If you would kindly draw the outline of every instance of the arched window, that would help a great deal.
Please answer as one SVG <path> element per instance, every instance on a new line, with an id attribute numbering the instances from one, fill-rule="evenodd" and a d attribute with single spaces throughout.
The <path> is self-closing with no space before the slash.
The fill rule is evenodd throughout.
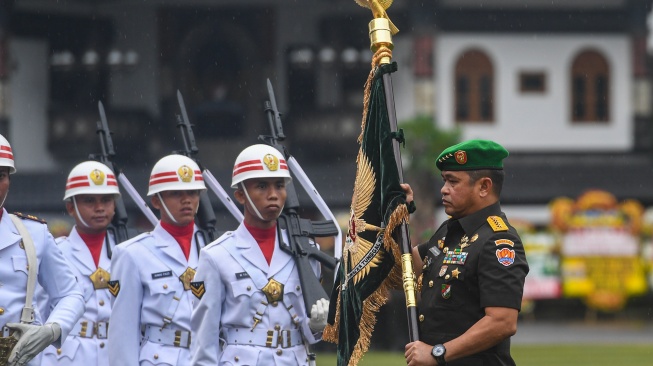
<path id="1" fill-rule="evenodd" d="M 455 68 L 455 117 L 457 122 L 492 122 L 494 119 L 494 73 L 493 66 L 488 56 L 482 51 L 475 49 L 465 51 L 458 59 Z"/>
<path id="2" fill-rule="evenodd" d="M 571 105 L 572 121 L 577 122 L 587 122 L 608 121 L 610 109 L 609 106 L 609 85 L 610 75 L 609 66 L 604 56 L 598 52 L 593 50 L 587 50 L 578 54 L 573 62 L 571 70 Z"/>

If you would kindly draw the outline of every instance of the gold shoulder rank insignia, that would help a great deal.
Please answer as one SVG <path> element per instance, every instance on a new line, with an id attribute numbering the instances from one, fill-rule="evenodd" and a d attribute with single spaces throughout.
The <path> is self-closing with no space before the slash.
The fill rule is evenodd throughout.
<path id="1" fill-rule="evenodd" d="M 110 293 L 116 298 L 120 290 L 120 285 L 118 280 L 110 280 L 112 281 L 108 281 L 108 288 Z"/>
<path id="2" fill-rule="evenodd" d="M 491 227 L 494 232 L 507 231 L 509 230 L 507 225 L 505 223 L 501 217 L 497 216 L 488 216 L 487 221 Z"/>
<path id="3" fill-rule="evenodd" d="M 48 223 L 44 220 L 35 216 L 31 215 L 24 214 L 20 212 L 14 212 L 13 214 L 18 217 L 22 219 L 27 219 L 31 220 L 36 221 L 43 224 L 47 224 Z"/>
<path id="4" fill-rule="evenodd" d="M 201 299 L 205 293 L 205 288 L 204 283 L 203 281 L 199 281 L 197 282 L 190 282 L 190 289 L 194 296 L 195 296 L 199 299 Z"/>

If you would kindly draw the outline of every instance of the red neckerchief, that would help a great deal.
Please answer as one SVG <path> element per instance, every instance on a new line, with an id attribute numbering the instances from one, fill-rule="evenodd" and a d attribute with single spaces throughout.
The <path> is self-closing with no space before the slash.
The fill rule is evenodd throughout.
<path id="1" fill-rule="evenodd" d="M 96 267 L 98 267 L 99 263 L 100 256 L 102 251 L 102 246 L 104 242 L 106 234 L 106 231 L 98 234 L 89 234 L 78 231 L 79 236 L 80 236 L 88 248 L 93 258 Z"/>
<path id="2" fill-rule="evenodd" d="M 246 229 L 249 231 L 258 244 L 269 266 L 274 251 L 276 236 L 276 225 L 272 227 L 267 229 L 263 229 L 249 226 L 245 224 Z"/>
<path id="3" fill-rule="evenodd" d="M 168 233 L 172 235 L 174 239 L 178 242 L 185 256 L 186 260 L 188 260 L 190 252 L 190 248 L 194 229 L 194 222 L 191 221 L 188 225 L 184 226 L 178 226 L 166 223 L 161 220 L 161 225 Z"/>

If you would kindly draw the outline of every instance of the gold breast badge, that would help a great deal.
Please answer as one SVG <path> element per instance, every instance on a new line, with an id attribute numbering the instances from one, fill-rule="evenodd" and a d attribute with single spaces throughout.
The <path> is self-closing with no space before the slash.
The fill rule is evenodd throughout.
<path id="1" fill-rule="evenodd" d="M 460 247 L 461 250 L 469 246 L 478 239 L 478 235 L 476 232 L 469 240 L 468 237 L 466 235 L 461 238 Z"/>
<path id="2" fill-rule="evenodd" d="M 186 291 L 191 290 L 191 283 L 193 280 L 196 273 L 196 270 L 189 267 L 182 273 L 182 274 L 179 278 L 179 279 L 183 284 L 185 292 Z"/>
<path id="3" fill-rule="evenodd" d="M 110 273 L 103 269 L 99 267 L 98 268 L 95 272 L 90 275 L 89 276 L 90 279 L 94 286 L 94 289 L 98 290 L 108 288 L 108 283 L 110 280 Z"/>
<path id="4" fill-rule="evenodd" d="M 268 283 L 260 290 L 265 294 L 269 304 L 276 305 L 278 301 L 283 301 L 283 291 L 284 285 L 277 281 L 272 278 L 270 278 Z"/>

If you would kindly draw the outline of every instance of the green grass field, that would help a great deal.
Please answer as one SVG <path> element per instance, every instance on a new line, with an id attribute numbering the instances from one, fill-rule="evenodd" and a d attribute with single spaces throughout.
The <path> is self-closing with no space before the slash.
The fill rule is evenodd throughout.
<path id="1" fill-rule="evenodd" d="M 581 365 L 598 366 L 640 366 L 653 365 L 653 345 L 607 345 L 593 344 L 589 345 L 575 344 L 573 345 L 515 345 L 511 347 L 513 357 L 518 366 L 577 366 Z M 361 366 L 394 366 L 405 365 L 403 354 L 397 353 L 375 352 L 368 352 L 359 364 Z M 317 366 L 328 366 L 337 364 L 335 354 L 329 353 L 322 353 L 317 355 Z"/>

